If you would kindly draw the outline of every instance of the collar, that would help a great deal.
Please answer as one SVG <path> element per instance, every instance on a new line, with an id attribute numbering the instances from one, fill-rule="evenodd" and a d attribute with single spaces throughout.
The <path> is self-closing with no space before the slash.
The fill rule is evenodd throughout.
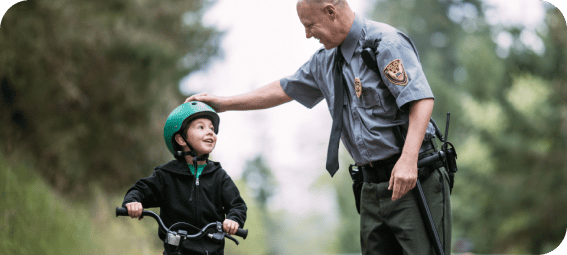
<path id="1" fill-rule="evenodd" d="M 342 53 L 346 63 L 350 64 L 353 55 L 358 43 L 360 37 L 362 33 L 363 25 L 364 24 L 363 20 L 360 16 L 355 13 L 354 21 L 348 34 L 343 43 L 338 47 L 341 47 Z"/>
<path id="2" fill-rule="evenodd" d="M 169 172 L 171 172 L 184 175 L 192 175 L 187 163 L 187 162 L 175 159 L 163 165 L 159 166 L 154 169 L 160 169 Z M 219 162 L 216 162 L 208 160 L 206 165 L 204 165 L 205 167 L 203 170 L 202 174 L 206 174 L 210 172 L 215 171 L 218 169 L 222 169 L 222 167 Z"/>

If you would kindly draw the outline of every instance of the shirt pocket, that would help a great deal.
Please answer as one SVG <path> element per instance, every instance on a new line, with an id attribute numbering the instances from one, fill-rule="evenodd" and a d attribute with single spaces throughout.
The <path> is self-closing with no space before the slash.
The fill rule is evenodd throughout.
<path id="1" fill-rule="evenodd" d="M 359 107 L 368 109 L 382 106 L 381 99 L 379 94 L 376 90 L 368 88 L 364 88 L 363 87 L 362 92 L 360 99 Z"/>
<path id="2" fill-rule="evenodd" d="M 391 96 L 391 92 L 386 88 L 363 88 L 362 93 L 360 98 L 359 107 L 364 109 L 365 112 L 370 116 L 376 117 L 380 119 L 393 119 L 396 114 L 396 106 L 395 99 Z"/>

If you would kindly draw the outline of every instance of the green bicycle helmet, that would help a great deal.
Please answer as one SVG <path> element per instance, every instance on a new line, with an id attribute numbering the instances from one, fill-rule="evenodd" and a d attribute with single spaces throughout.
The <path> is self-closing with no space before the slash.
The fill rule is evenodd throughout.
<path id="1" fill-rule="evenodd" d="M 174 136 L 181 131 L 194 119 L 202 117 L 209 118 L 212 122 L 214 126 L 214 131 L 216 135 L 218 133 L 220 118 L 213 108 L 202 102 L 196 101 L 190 101 L 179 106 L 170 113 L 165 123 L 164 130 L 164 138 L 166 145 L 169 150 L 176 158 L 185 155 L 184 152 L 180 151 L 179 147 L 174 140 Z M 192 146 L 188 143 L 190 150 L 194 153 Z M 181 135 L 185 140 L 185 133 Z M 196 155 L 188 154 L 194 157 Z"/>

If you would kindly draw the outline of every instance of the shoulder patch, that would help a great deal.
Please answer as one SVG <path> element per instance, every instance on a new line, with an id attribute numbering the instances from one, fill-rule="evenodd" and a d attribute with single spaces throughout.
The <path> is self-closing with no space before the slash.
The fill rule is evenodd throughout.
<path id="1" fill-rule="evenodd" d="M 408 84 L 408 77 L 405 70 L 401 59 L 397 59 L 392 61 L 385 67 L 384 71 L 384 75 L 394 84 L 404 86 Z"/>

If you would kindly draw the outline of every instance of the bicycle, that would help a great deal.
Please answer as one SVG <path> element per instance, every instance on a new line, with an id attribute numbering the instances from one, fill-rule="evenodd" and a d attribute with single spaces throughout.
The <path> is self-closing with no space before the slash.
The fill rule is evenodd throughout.
<path id="1" fill-rule="evenodd" d="M 151 211 L 143 210 L 142 216 L 149 216 L 155 219 L 161 229 L 165 231 L 166 235 L 164 242 L 174 247 L 175 251 L 170 251 L 168 245 L 164 245 L 167 254 L 178 255 L 184 255 L 179 250 L 179 246 L 186 240 L 196 240 L 207 237 L 216 242 L 221 242 L 225 237 L 233 241 L 238 245 L 239 244 L 238 240 L 224 232 L 222 226 L 223 226 L 222 222 L 212 222 L 200 229 L 190 224 L 183 222 L 173 223 L 170 228 L 166 227 L 159 215 Z M 121 216 L 129 216 L 127 208 L 121 207 L 116 207 L 116 217 Z M 239 228 L 235 234 L 235 235 L 246 239 L 249 230 Z M 188 234 L 187 227 L 199 230 L 196 234 Z"/>

